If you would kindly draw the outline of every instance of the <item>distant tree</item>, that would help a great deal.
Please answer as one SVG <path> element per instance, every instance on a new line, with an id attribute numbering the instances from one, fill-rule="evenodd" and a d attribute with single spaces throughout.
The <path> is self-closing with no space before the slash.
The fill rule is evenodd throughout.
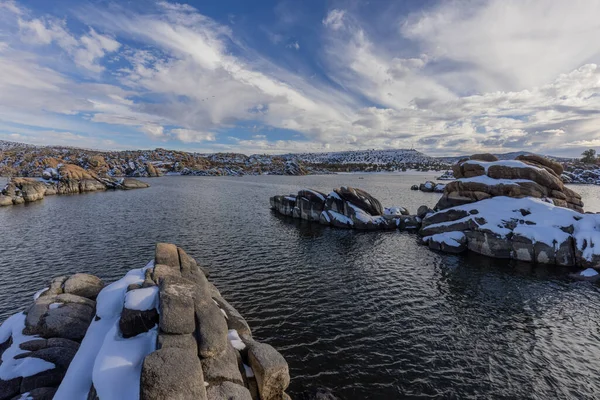
<path id="1" fill-rule="evenodd" d="M 594 149 L 585 150 L 582 154 L 583 157 L 581 159 L 582 162 L 588 164 L 592 164 L 596 162 L 596 152 Z"/>

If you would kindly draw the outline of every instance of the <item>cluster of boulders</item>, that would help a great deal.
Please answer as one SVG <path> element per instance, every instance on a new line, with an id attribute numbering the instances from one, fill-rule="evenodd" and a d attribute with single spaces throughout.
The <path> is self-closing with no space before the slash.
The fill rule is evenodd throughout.
<path id="1" fill-rule="evenodd" d="M 158 243 L 155 250 L 155 259 L 144 268 L 131 271 L 118 281 L 106 286 L 98 277 L 86 274 L 77 274 L 53 279 L 48 287 L 36 295 L 34 304 L 24 313 L 16 314 L 5 321 L 0 328 L 0 400 L 32 399 L 37 400 L 84 398 L 95 400 L 106 398 L 139 398 L 143 400 L 196 399 L 284 400 L 289 398 L 285 391 L 290 382 L 289 369 L 284 357 L 269 345 L 255 340 L 246 321 L 207 278 L 208 272 L 182 249 L 172 244 Z"/>
<path id="2" fill-rule="evenodd" d="M 417 230 L 420 226 L 420 217 L 411 214 L 404 207 L 396 207 L 384 208 L 378 200 L 365 191 L 357 188 L 343 186 L 327 194 L 311 189 L 304 189 L 295 194 L 284 196 L 278 195 L 270 198 L 270 204 L 272 209 L 283 215 L 308 221 L 312 221 L 340 228 L 364 230 L 382 230 L 386 229 Z"/>
<path id="3" fill-rule="evenodd" d="M 34 303 L 26 312 L 22 332 L 15 332 L 0 345 L 0 353 L 4 353 L 12 346 L 17 347 L 10 353 L 15 354 L 10 361 L 3 355 L 3 362 L 8 363 L 14 360 L 21 366 L 19 372 L 11 379 L 0 379 L 0 399 L 52 399 L 78 349 L 95 314 L 97 296 L 104 286 L 103 282 L 95 276 L 86 274 L 77 274 L 69 276 L 62 276 L 53 279 L 48 287 L 35 299 Z M 50 363 L 48 369 L 27 371 L 23 366 L 29 363 L 29 367 L 40 360 Z"/>
<path id="4" fill-rule="evenodd" d="M 421 185 L 415 185 L 411 186 L 411 190 L 415 191 L 419 190 L 419 191 L 431 193 L 433 192 L 437 193 L 441 193 L 444 192 L 445 188 L 446 185 L 433 182 L 434 181 L 427 181 L 424 183 L 419 184 Z"/>
<path id="5" fill-rule="evenodd" d="M 560 207 L 564 207 L 583 212 L 583 203 L 579 194 L 566 187 L 560 178 L 563 171 L 562 165 L 556 162 L 538 155 L 522 155 L 513 160 L 500 161 L 493 154 L 478 154 L 458 162 L 453 168 L 453 174 L 457 179 L 446 186 L 442 197 L 434 208 L 440 210 L 460 205 L 467 204 L 498 196 L 505 196 L 515 198 L 533 197 L 547 200 Z"/>
<path id="6" fill-rule="evenodd" d="M 131 178 L 102 178 L 93 173 L 75 165 L 68 164 L 64 164 L 54 168 L 47 168 L 43 174 L 43 179 L 27 178 L 19 177 L 11 178 L 2 191 L 0 195 L 0 206 L 4 206 L 32 202 L 40 200 L 46 196 L 58 194 L 69 194 L 102 191 L 110 189 L 120 189 L 124 190 L 150 187 L 147 183 Z"/>
<path id="7" fill-rule="evenodd" d="M 586 268 L 597 268 L 600 262 L 600 220 L 597 215 L 583 214 L 583 204 L 579 194 L 564 186 L 560 178 L 563 171 L 561 164 L 537 155 L 523 155 L 514 160 L 500 161 L 492 155 L 482 153 L 460 161 L 453 169 L 457 180 L 448 184 L 442 197 L 435 207 L 436 212 L 429 212 L 423 219 L 420 231 L 424 241 L 431 249 L 457 253 L 469 250 L 491 257 Z"/>
<path id="8" fill-rule="evenodd" d="M 283 357 L 271 346 L 254 340 L 247 322 L 220 294 L 194 260 L 180 248 L 170 244 L 157 244 L 154 268 L 147 270 L 147 281 L 141 286 L 158 284 L 160 314 L 158 320 L 159 331 L 157 349 L 144 359 L 141 376 L 141 400 L 176 399 L 254 399 L 271 400 L 288 398 L 284 392 L 290 381 L 288 366 Z"/>
<path id="9" fill-rule="evenodd" d="M 562 172 L 561 178 L 564 183 L 571 184 L 589 184 L 600 185 L 600 165 L 577 163 L 575 164 L 568 165 L 566 169 Z"/>

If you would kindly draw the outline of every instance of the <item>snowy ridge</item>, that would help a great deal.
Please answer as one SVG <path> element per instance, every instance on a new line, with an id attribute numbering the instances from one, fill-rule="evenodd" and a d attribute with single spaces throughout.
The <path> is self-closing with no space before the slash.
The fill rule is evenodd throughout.
<path id="1" fill-rule="evenodd" d="M 309 164 L 373 164 L 377 165 L 413 163 L 430 164 L 438 161 L 434 158 L 426 155 L 416 150 L 410 149 L 394 149 L 390 150 L 365 150 L 319 153 L 309 153 L 287 154 L 281 156 L 287 159 L 296 159 Z"/>

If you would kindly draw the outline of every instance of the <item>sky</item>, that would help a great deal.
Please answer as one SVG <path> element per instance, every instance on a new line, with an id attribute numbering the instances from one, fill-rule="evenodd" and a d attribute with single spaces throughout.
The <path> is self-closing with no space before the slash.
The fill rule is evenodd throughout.
<path id="1" fill-rule="evenodd" d="M 454 155 L 481 152 L 529 151 L 560 156 L 577 156 L 587 148 L 600 148 L 600 2 L 595 0 L 448 0 L 444 1 L 230 0 L 208 1 L 0 0 L 0 140 L 113 150 L 164 148 L 203 152 L 279 153 L 374 149 L 414 148 L 430 155 Z"/>

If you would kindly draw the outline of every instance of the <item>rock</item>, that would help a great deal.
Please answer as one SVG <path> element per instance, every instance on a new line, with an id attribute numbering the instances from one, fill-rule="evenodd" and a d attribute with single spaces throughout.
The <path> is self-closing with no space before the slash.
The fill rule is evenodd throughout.
<path id="1" fill-rule="evenodd" d="M 470 157 L 470 159 L 475 160 L 483 161 L 486 162 L 490 162 L 499 161 L 499 160 L 495 155 L 488 153 L 483 153 L 479 154 L 475 154 Z"/>
<path id="2" fill-rule="evenodd" d="M 87 306 L 73 303 L 67 303 L 55 309 L 49 309 L 46 314 L 42 319 L 42 323 L 39 329 L 39 336 L 46 338 L 58 337 L 80 341 L 83 339 L 94 315 L 94 310 Z"/>
<path id="3" fill-rule="evenodd" d="M 432 209 L 425 205 L 421 205 L 417 210 L 417 216 L 422 219 L 426 217 L 427 215 L 432 213 L 434 212 Z"/>
<path id="4" fill-rule="evenodd" d="M 196 327 L 194 311 L 194 299 L 192 293 L 193 290 L 192 283 L 182 278 L 168 276 L 161 280 L 159 297 L 160 309 L 160 318 L 159 325 L 162 332 L 173 334 L 188 334 L 193 333 Z"/>
<path id="5" fill-rule="evenodd" d="M 124 308 L 119 321 L 119 328 L 124 338 L 128 338 L 133 337 L 150 330 L 159 323 L 159 316 L 157 310 L 155 309 L 141 311 Z"/>
<path id="6" fill-rule="evenodd" d="M 419 189 L 419 185 L 415 185 L 417 184 L 411 186 L 411 190 L 416 191 L 420 190 Z"/>
<path id="7" fill-rule="evenodd" d="M 16 378 L 8 380 L 4 380 L 0 379 L 0 400 L 8 400 L 20 393 L 20 387 L 22 378 L 18 377 L 20 378 Z"/>
<path id="8" fill-rule="evenodd" d="M 161 332 L 158 336 L 157 343 L 157 349 L 166 348 L 179 348 L 188 350 L 194 354 L 198 353 L 197 343 L 196 339 L 193 334 L 178 335 L 166 334 Z"/>
<path id="9" fill-rule="evenodd" d="M 20 191 L 22 197 L 25 202 L 32 202 L 37 201 L 43 199 L 44 195 L 46 191 L 46 185 L 38 180 L 30 178 L 12 178 L 11 181 Z"/>
<path id="10" fill-rule="evenodd" d="M 21 204 L 25 203 L 25 201 L 23 197 L 18 196 L 13 198 L 12 197 L 13 205 L 15 205 Z"/>
<path id="11" fill-rule="evenodd" d="M 534 154 L 527 155 L 520 155 L 516 157 L 516 160 L 527 161 L 533 162 L 549 168 L 555 172 L 559 177 L 564 171 L 563 166 L 559 163 L 542 156 Z"/>
<path id="12" fill-rule="evenodd" d="M 340 187 L 339 189 L 335 189 L 334 192 L 344 200 L 353 204 L 366 212 L 372 216 L 376 216 L 383 215 L 383 208 L 380 202 L 375 198 L 365 191 L 360 189 L 349 187 Z"/>
<path id="13" fill-rule="evenodd" d="M 166 265 L 178 271 L 180 270 L 179 253 L 177 248 L 174 244 L 164 243 L 157 243 L 155 249 L 155 265 L 161 264 Z"/>
<path id="14" fill-rule="evenodd" d="M 208 400 L 253 400 L 249 390 L 243 386 L 230 382 L 224 382 L 217 385 L 210 385 L 207 389 L 207 396 Z"/>
<path id="15" fill-rule="evenodd" d="M 20 359 L 29 357 L 41 359 L 49 362 L 55 364 L 58 369 L 67 370 L 71 362 L 77 351 L 78 350 L 70 347 L 49 347 L 26 353 L 19 354 L 13 358 Z"/>
<path id="16" fill-rule="evenodd" d="M 122 187 L 127 190 L 128 189 L 148 188 L 150 185 L 144 182 L 131 178 L 124 178 L 121 184 Z"/>
<path id="17" fill-rule="evenodd" d="M 425 192 L 433 192 L 436 185 L 435 183 L 431 181 L 428 181 L 424 183 L 419 185 L 419 190 Z"/>
<path id="18" fill-rule="evenodd" d="M 220 354 L 214 357 L 201 359 L 205 381 L 211 385 L 215 385 L 225 381 L 232 382 L 243 386 L 244 384 L 240 370 L 241 358 L 237 350 L 233 348 L 231 344 L 227 344 L 225 350 Z"/>
<path id="19" fill-rule="evenodd" d="M 27 392 L 28 394 L 26 398 L 28 400 L 52 400 L 58 388 L 44 387 L 40 387 Z M 13 398 L 12 400 L 20 400 L 24 399 L 21 394 Z"/>
<path id="20" fill-rule="evenodd" d="M 235 329 L 241 336 L 242 334 L 251 336 L 251 331 L 249 325 L 239 312 L 232 306 L 226 300 L 220 296 L 214 296 L 213 298 L 215 302 L 217 302 L 219 307 L 224 310 L 227 315 L 227 325 L 228 329 Z"/>
<path id="21" fill-rule="evenodd" d="M 298 217 L 305 220 L 318 222 L 320 218 L 320 215 L 325 206 L 326 195 L 320 192 L 310 189 L 305 189 L 298 192 L 296 208 L 298 209 Z"/>
<path id="22" fill-rule="evenodd" d="M 145 165 L 146 167 L 147 173 L 149 177 L 158 177 L 162 175 L 160 172 L 154 165 L 149 162 L 148 161 Z"/>
<path id="23" fill-rule="evenodd" d="M 464 252 L 467 248 L 467 240 L 465 234 L 461 232 L 453 232 L 449 233 L 445 233 L 434 235 L 425 239 L 430 249 L 450 253 L 458 254 Z"/>
<path id="24" fill-rule="evenodd" d="M 191 257 L 182 249 L 178 247 L 177 248 L 181 274 L 184 275 L 191 272 L 192 269 L 197 268 L 197 264 L 195 260 Z"/>
<path id="25" fill-rule="evenodd" d="M 23 378 L 20 388 L 21 393 L 28 392 L 36 388 L 47 387 L 58 387 L 62 381 L 67 371 L 56 368 L 41 372 L 32 376 Z"/>
<path id="26" fill-rule="evenodd" d="M 50 347 L 62 347 L 71 349 L 75 351 L 79 349 L 80 344 L 75 341 L 63 338 L 52 338 L 48 339 L 36 339 L 22 343 L 18 346 L 23 350 L 30 351 L 35 351 Z"/>
<path id="27" fill-rule="evenodd" d="M 248 348 L 248 361 L 256 377 L 261 400 L 270 400 L 281 399 L 290 382 L 289 369 L 284 357 L 271 346 L 267 344 L 257 342 L 242 335 L 243 339 Z"/>
<path id="28" fill-rule="evenodd" d="M 52 279 L 48 290 L 47 290 L 40 295 L 40 297 L 52 295 L 56 295 L 64 293 L 63 285 L 68 278 L 68 276 L 60 276 Z"/>
<path id="29" fill-rule="evenodd" d="M 0 206 L 8 206 L 13 205 L 13 202 L 11 197 L 3 195 L 0 195 Z"/>
<path id="30" fill-rule="evenodd" d="M 197 328 L 196 333 L 198 340 L 198 355 L 202 358 L 208 358 L 215 357 L 222 353 L 229 344 L 228 339 L 228 330 L 227 323 L 224 316 L 221 312 L 218 306 L 212 302 L 197 302 L 195 308 Z"/>
<path id="31" fill-rule="evenodd" d="M 163 264 L 157 264 L 153 269 L 152 274 L 152 278 L 155 284 L 160 284 L 161 280 L 167 277 L 182 277 L 178 267 L 177 269 Z"/>
<path id="32" fill-rule="evenodd" d="M 397 226 L 400 231 L 410 231 L 419 230 L 421 227 L 421 219 L 417 216 L 412 216 L 402 216 L 398 217 L 397 222 Z"/>
<path id="33" fill-rule="evenodd" d="M 93 275 L 81 273 L 77 273 L 69 277 L 64 283 L 64 292 L 67 293 L 92 299 L 95 299 L 100 291 L 104 288 L 104 284 L 101 279 Z"/>
<path id="34" fill-rule="evenodd" d="M 509 259 L 511 258 L 512 247 L 510 242 L 493 234 L 476 231 L 468 231 L 464 233 L 467 237 L 468 249 L 475 252 L 489 257 Z"/>
<path id="35" fill-rule="evenodd" d="M 196 354 L 192 353 L 188 350 L 177 348 L 163 348 L 148 355 L 144 360 L 142 367 L 140 389 L 140 400 L 162 400 L 166 399 L 195 400 L 206 400 L 207 397 L 201 363 Z"/>

